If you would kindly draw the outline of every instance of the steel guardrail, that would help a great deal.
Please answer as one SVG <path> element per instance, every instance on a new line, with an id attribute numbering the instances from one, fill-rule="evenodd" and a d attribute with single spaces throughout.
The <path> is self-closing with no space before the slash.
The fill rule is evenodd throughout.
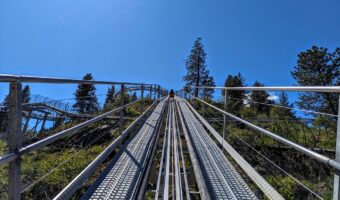
<path id="1" fill-rule="evenodd" d="M 212 89 L 231 90 L 239 90 L 258 91 L 282 91 L 301 92 L 316 92 L 335 93 L 340 93 L 340 86 L 273 86 L 253 87 L 228 87 L 214 86 L 216 87 L 208 86 L 187 86 L 192 88 L 207 89 Z"/>
<path id="2" fill-rule="evenodd" d="M 97 168 L 121 143 L 128 134 L 145 115 L 163 98 L 159 98 L 161 99 L 158 99 L 145 111 L 117 138 L 99 155 L 76 177 L 55 197 L 54 196 L 54 200 L 60 200 L 69 199 L 80 186 L 94 173 Z"/>
<path id="3" fill-rule="evenodd" d="M 16 151 L 18 152 L 12 152 L 0 157 L 0 166 L 1 166 L 11 161 L 12 161 L 22 155 L 31 152 L 47 145 L 57 140 L 66 136 L 69 136 L 74 134 L 79 130 L 104 118 L 112 114 L 120 111 L 125 108 L 138 102 L 142 100 L 140 99 L 135 101 L 105 113 L 91 119 L 72 127 L 57 133 L 41 140 L 21 148 Z"/>
<path id="4" fill-rule="evenodd" d="M 188 106 L 192 111 L 194 114 L 210 132 L 223 147 L 228 153 L 243 170 L 268 198 L 272 200 L 284 200 L 284 199 L 266 180 L 247 162 L 230 144 L 226 141 L 222 137 L 201 115 L 193 108 L 187 100 L 184 100 Z"/>
<path id="5" fill-rule="evenodd" d="M 116 84 L 133 85 L 144 85 L 153 86 L 157 84 L 136 83 L 128 82 L 114 82 L 108 81 L 82 80 L 76 79 L 56 78 L 52 77 L 36 76 L 20 75 L 4 74 L 0 74 L 0 82 L 16 82 L 37 83 L 46 83 L 67 84 L 97 84 L 112 85 Z"/>
<path id="6" fill-rule="evenodd" d="M 270 137 L 282 143 L 287 145 L 306 155 L 315 159 L 320 162 L 328 165 L 329 166 L 333 167 L 338 170 L 340 170 L 340 162 L 337 161 L 328 157 L 313 151 L 303 146 L 293 142 L 278 135 L 260 127 L 253 124 L 245 120 L 225 111 L 200 99 L 196 97 L 193 97 L 193 98 L 218 111 L 225 115 L 230 117 L 240 122 L 257 131 L 261 132 L 261 133 Z"/>

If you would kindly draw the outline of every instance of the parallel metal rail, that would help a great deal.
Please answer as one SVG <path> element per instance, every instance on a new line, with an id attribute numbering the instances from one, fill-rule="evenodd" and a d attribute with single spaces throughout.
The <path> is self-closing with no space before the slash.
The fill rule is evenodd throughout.
<path id="1" fill-rule="evenodd" d="M 204 104 L 220 112 L 225 115 L 238 121 L 259 132 L 268 136 L 288 146 L 293 148 L 302 153 L 303 153 L 308 156 L 315 159 L 320 162 L 328 165 L 335 168 L 335 169 L 340 170 L 340 162 L 337 161 L 326 156 L 313 151 L 303 146 L 293 142 L 278 135 L 251 123 L 245 120 L 225 111 L 198 98 L 195 97 L 193 98 Z"/>
<path id="2" fill-rule="evenodd" d="M 158 200 L 160 191 L 161 180 L 162 176 L 164 162 L 164 158 L 166 150 L 167 144 L 167 138 L 169 126 L 170 118 L 169 111 L 167 112 L 166 121 L 166 127 L 163 136 L 163 141 L 162 152 L 160 162 L 160 166 L 158 172 L 156 187 L 155 196 L 155 200 Z"/>
<path id="3" fill-rule="evenodd" d="M 313 158 L 320 162 L 328 165 L 335 168 L 334 178 L 333 195 L 333 200 L 340 200 L 340 180 L 339 176 L 340 172 L 340 86 L 299 86 L 277 87 L 220 87 L 194 86 L 191 88 L 203 89 L 204 92 L 206 88 L 207 89 L 220 89 L 224 91 L 224 110 L 218 109 L 220 111 L 224 114 L 223 138 L 227 131 L 227 118 L 228 116 L 233 119 L 245 124 L 251 128 L 271 137 L 278 141 L 287 145 L 295 149 L 300 152 Z M 225 112 L 227 111 L 228 100 L 227 96 L 229 91 L 236 91 L 234 90 L 245 91 L 280 91 L 303 92 L 307 92 L 330 93 L 338 94 L 338 111 L 337 115 L 326 113 L 321 113 L 337 118 L 337 126 L 336 149 L 336 156 L 335 160 L 322 155 L 315 152 L 300 145 L 285 139 L 279 136 L 259 127 L 252 124 L 243 119 L 233 116 L 229 113 Z M 209 105 L 205 102 L 202 107 Z"/>
<path id="4" fill-rule="evenodd" d="M 179 160 L 178 140 L 178 128 L 176 125 L 176 108 L 175 110 L 176 105 L 175 102 L 172 102 L 173 106 L 172 111 L 173 115 L 172 119 L 173 133 L 173 152 L 175 163 L 174 162 L 175 172 L 175 184 L 176 196 L 175 194 L 176 200 L 182 200 L 183 198 L 182 190 L 181 171 Z"/>
<path id="5" fill-rule="evenodd" d="M 200 196 L 202 199 L 209 200 L 211 199 L 209 193 L 207 186 L 207 184 L 203 175 L 203 173 L 199 165 L 198 155 L 196 153 L 194 149 L 193 144 L 190 139 L 189 132 L 188 128 L 185 122 L 182 110 L 179 105 L 178 101 L 176 101 L 177 109 L 179 116 L 180 121 L 182 125 L 183 131 L 186 141 L 187 146 L 189 151 L 189 155 L 191 160 L 197 184 L 199 191 Z"/>
<path id="6" fill-rule="evenodd" d="M 212 199 L 257 199 L 254 194 L 224 155 L 222 151 L 219 149 L 215 143 L 210 137 L 201 124 L 188 107 L 185 102 L 179 100 L 179 104 L 182 110 L 185 119 L 190 131 L 190 138 L 194 145 L 195 150 L 199 158 L 200 167 L 202 168 L 204 176 L 206 180 L 209 191 Z"/>
<path id="7" fill-rule="evenodd" d="M 168 105 L 169 120 L 167 124 L 166 145 L 165 151 L 164 170 L 164 175 L 162 193 L 162 199 L 169 199 L 169 195 L 170 179 L 170 168 L 171 162 L 170 158 L 171 150 L 171 144 L 172 128 L 171 124 L 172 118 L 171 105 Z"/>
<path id="8" fill-rule="evenodd" d="M 190 193 L 189 189 L 187 173 L 186 168 L 186 163 L 185 158 L 183 152 L 181 137 L 181 136 L 180 132 L 178 132 L 179 150 L 182 163 L 182 167 L 184 182 L 185 196 L 187 200 L 190 200 Z M 180 126 L 179 119 L 177 118 L 180 118 L 176 116 L 176 122 L 177 130 L 180 131 Z M 179 117 L 178 109 L 179 108 L 177 108 L 175 112 L 177 112 L 177 113 Z M 176 101 L 176 107 L 178 107 L 177 103 Z M 183 126 L 182 123 L 181 125 Z"/>
<path id="9" fill-rule="evenodd" d="M 155 199 L 159 199 L 160 193 L 162 193 L 162 199 L 168 199 L 172 197 L 179 200 L 184 199 L 183 191 L 185 191 L 185 199 L 190 199 L 190 195 L 185 164 L 180 136 L 179 126 L 177 118 L 177 102 L 171 98 L 168 102 L 167 120 L 165 134 L 164 133 L 163 149 L 160 162 L 160 166 L 159 171 L 156 188 L 156 192 Z M 183 175 L 184 185 L 182 182 L 182 174 Z M 162 189 L 160 191 L 160 185 L 162 185 Z M 183 162 L 181 166 L 180 160 Z"/>
<path id="10" fill-rule="evenodd" d="M 244 159 L 232 146 L 228 144 L 228 142 L 224 140 L 216 130 L 191 106 L 190 103 L 185 100 L 184 100 L 194 114 L 209 131 L 228 153 L 242 169 L 252 180 L 261 190 L 269 199 L 276 200 L 282 200 L 284 199 L 263 177 Z"/>

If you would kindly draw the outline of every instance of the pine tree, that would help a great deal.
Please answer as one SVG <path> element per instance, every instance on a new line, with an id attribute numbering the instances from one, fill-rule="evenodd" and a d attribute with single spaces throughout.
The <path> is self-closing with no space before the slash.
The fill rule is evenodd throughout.
<path id="1" fill-rule="evenodd" d="M 203 95 L 203 90 L 199 90 L 199 88 L 193 88 L 192 90 L 191 86 L 215 86 L 215 83 L 213 77 L 209 76 L 209 70 L 206 69 L 206 64 L 205 62 L 206 58 L 206 54 L 204 50 L 204 48 L 201 42 L 201 38 L 198 38 L 195 42 L 190 54 L 187 60 L 186 59 L 186 64 L 187 74 L 182 78 L 185 82 L 186 91 L 191 93 L 192 94 L 196 97 L 200 96 L 201 98 Z M 205 89 L 205 96 L 209 98 L 213 98 L 212 97 L 214 90 L 212 89 Z"/>
<path id="2" fill-rule="evenodd" d="M 4 100 L 0 105 L 1 105 L 0 112 L 0 131 L 5 131 L 9 121 L 9 95 L 6 95 L 5 99 Z M 31 99 L 30 94 L 30 87 L 27 85 L 25 85 L 23 90 L 22 91 L 22 103 L 29 103 Z"/>
<path id="3" fill-rule="evenodd" d="M 30 94 L 30 87 L 27 85 L 25 85 L 23 90 L 22 93 L 22 103 L 29 103 L 31 99 Z"/>
<path id="4" fill-rule="evenodd" d="M 242 108 L 243 104 L 243 99 L 245 99 L 246 90 L 229 90 L 228 93 L 228 101 L 227 99 L 228 105 L 228 110 L 233 110 L 231 111 L 237 112 Z M 244 87 L 245 85 L 245 79 L 239 72 L 238 74 L 234 76 L 232 75 L 228 75 L 227 80 L 226 78 L 224 86 L 227 87 Z M 223 89 L 222 94 L 224 97 L 225 90 L 224 91 Z"/>
<path id="5" fill-rule="evenodd" d="M 295 66 L 291 74 L 298 84 L 302 86 L 340 86 L 340 48 L 337 48 L 334 53 L 329 53 L 327 48 L 313 46 L 313 47 L 305 52 L 301 52 L 298 56 L 297 66 Z M 333 114 L 337 115 L 337 109 L 338 95 L 329 93 L 315 93 L 309 92 L 299 94 L 299 101 L 297 101 L 297 104 L 300 108 L 320 112 L 324 112 Z"/>
<path id="6" fill-rule="evenodd" d="M 1 104 L 1 106 L 8 107 L 9 105 L 9 94 L 8 96 L 7 94 L 5 98 Z"/>
<path id="7" fill-rule="evenodd" d="M 137 100 L 138 99 L 137 94 L 138 93 L 134 92 L 131 97 L 131 102 L 133 102 Z"/>
<path id="8" fill-rule="evenodd" d="M 111 104 L 114 102 L 115 88 L 115 86 L 113 85 L 109 88 L 108 89 L 106 96 L 105 102 L 104 104 L 104 108 L 106 108 Z"/>
<path id="9" fill-rule="evenodd" d="M 282 107 L 272 107 L 271 111 L 271 115 L 272 117 L 283 118 L 295 118 L 295 112 L 294 112 L 290 109 L 289 108 L 293 108 L 293 103 L 290 103 L 288 97 L 287 93 L 285 92 L 281 92 L 279 95 L 279 99 L 277 105 L 282 106 Z M 282 108 L 284 107 L 288 107 L 286 108 Z"/>
<path id="10" fill-rule="evenodd" d="M 1 105 L 0 110 L 0 131 L 2 132 L 6 131 L 6 128 L 8 124 L 9 120 L 9 96 L 7 95 L 4 100 L 0 105 Z"/>
<path id="11" fill-rule="evenodd" d="M 269 106 L 261 104 L 259 103 L 273 104 L 271 103 L 275 103 L 267 98 L 270 96 L 266 91 L 261 91 L 255 90 L 251 92 L 250 96 L 251 100 L 250 105 L 256 112 L 269 114 L 270 108 Z M 256 82 L 252 85 L 255 87 L 262 87 L 265 85 L 257 81 L 254 81 Z"/>
<path id="12" fill-rule="evenodd" d="M 73 106 L 74 109 L 80 113 L 92 113 L 98 111 L 99 107 L 98 99 L 97 98 L 95 93 L 96 89 L 94 85 L 92 84 L 79 84 L 75 93 L 76 101 L 76 102 Z M 83 78 L 83 80 L 94 80 L 91 73 L 87 73 Z"/>

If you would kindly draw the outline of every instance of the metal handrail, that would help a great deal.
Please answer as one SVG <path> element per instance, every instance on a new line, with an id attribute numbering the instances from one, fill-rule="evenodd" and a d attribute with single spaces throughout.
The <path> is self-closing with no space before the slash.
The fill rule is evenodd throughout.
<path id="1" fill-rule="evenodd" d="M 245 120 L 227 112 L 221 109 L 202 100 L 196 97 L 192 97 L 195 99 L 222 113 L 227 116 L 232 118 L 246 125 L 251 128 L 264 134 L 276 140 L 289 146 L 306 155 L 315 159 L 320 162 L 328 165 L 335 168 L 335 169 L 340 170 L 340 162 L 337 161 L 328 157 L 313 151 L 303 146 L 293 142 L 278 135 L 260 127 L 253 124 Z"/>
<path id="2" fill-rule="evenodd" d="M 120 122 L 119 120 L 120 133 L 123 133 L 123 109 L 127 106 L 132 104 L 140 100 L 124 105 L 124 98 L 122 98 L 125 92 L 126 85 L 136 89 L 141 88 L 141 93 L 143 94 L 145 88 L 150 90 L 150 98 L 154 95 L 159 97 L 164 92 L 159 85 L 153 84 L 122 82 L 101 81 L 89 80 L 82 80 L 50 77 L 32 76 L 5 74 L 0 74 L 0 82 L 9 82 L 9 108 L 10 106 L 9 118 L 8 139 L 9 153 L 0 156 L 0 166 L 9 163 L 9 167 L 8 195 L 9 199 L 20 199 L 21 183 L 21 168 L 20 164 L 22 155 L 38 149 L 66 136 L 69 136 L 74 134 L 81 129 L 86 126 L 96 122 L 116 112 L 120 112 Z M 21 105 L 22 97 L 22 83 L 37 83 L 60 84 L 84 84 L 93 85 L 97 84 L 108 85 L 121 85 L 121 107 L 117 108 L 113 110 L 90 119 L 82 123 L 34 143 L 24 147 L 22 147 L 22 140 L 21 125 L 22 121 L 21 117 L 23 105 Z M 52 106 L 56 107 L 61 103 L 56 102 Z M 46 120 L 45 116 L 44 120 Z"/>
<path id="3" fill-rule="evenodd" d="M 4 74 L 0 74 L 0 82 L 16 82 L 37 83 L 47 83 L 68 84 L 99 84 L 112 85 L 116 84 L 133 85 L 156 85 L 154 84 L 137 83 L 125 82 L 120 82 L 102 81 L 98 81 L 92 80 L 94 81 L 88 80 L 71 79 L 59 78 L 50 77 L 36 76 L 20 75 Z"/>
<path id="4" fill-rule="evenodd" d="M 76 177 L 55 197 L 54 196 L 54 200 L 63 199 L 69 199 L 74 193 L 95 171 L 100 164 L 118 147 L 127 135 L 136 125 L 156 104 L 159 101 L 165 97 L 161 97 L 163 98 L 158 99 L 144 112 L 117 138 L 99 155 Z"/>
<path id="5" fill-rule="evenodd" d="M 112 110 L 100 115 L 86 121 L 77 125 L 57 133 L 41 140 L 24 147 L 21 148 L 16 151 L 18 152 L 12 152 L 0 157 L 0 166 L 1 166 L 9 162 L 14 160 L 20 156 L 24 154 L 26 154 L 33 151 L 45 146 L 57 140 L 66 136 L 70 136 L 74 134 L 79 130 L 102 119 L 112 114 L 120 111 L 125 108 L 142 100 L 143 99 L 138 99 L 138 100 Z"/>
<path id="6" fill-rule="evenodd" d="M 247 162 L 232 146 L 228 144 L 216 130 L 197 112 L 187 100 L 182 100 L 186 103 L 193 113 L 212 134 L 220 145 L 221 145 L 235 161 L 251 179 L 261 190 L 269 199 L 276 200 L 282 200 L 284 199 L 266 180 Z"/>
<path id="7" fill-rule="evenodd" d="M 212 89 L 231 90 L 241 90 L 260 91 L 283 91 L 302 92 L 316 92 L 335 93 L 340 93 L 340 86 L 281 86 L 274 86 L 266 87 L 268 86 L 260 87 L 228 87 L 214 86 L 216 87 L 208 86 L 187 86 L 187 87 L 203 89 Z"/>

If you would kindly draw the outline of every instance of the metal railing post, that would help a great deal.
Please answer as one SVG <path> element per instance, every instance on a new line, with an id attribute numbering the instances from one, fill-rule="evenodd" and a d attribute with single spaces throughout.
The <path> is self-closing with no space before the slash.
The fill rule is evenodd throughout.
<path id="1" fill-rule="evenodd" d="M 9 114 L 8 141 L 9 151 L 17 153 L 21 147 L 22 143 L 21 125 L 22 115 L 21 117 L 22 111 L 22 84 L 18 82 L 11 82 L 9 88 Z M 13 200 L 21 200 L 21 157 L 17 157 L 17 158 L 10 162 L 9 161 L 8 180 L 8 199 Z"/>
<path id="2" fill-rule="evenodd" d="M 158 85 L 157 99 L 161 98 L 160 97 L 160 85 Z"/>
<path id="3" fill-rule="evenodd" d="M 152 85 L 150 85 L 150 92 L 149 90 L 150 94 L 149 92 L 150 100 L 152 100 Z"/>
<path id="4" fill-rule="evenodd" d="M 141 87 L 141 100 L 142 98 L 141 105 L 141 112 L 143 112 L 144 106 L 144 100 L 143 102 L 144 94 L 144 84 L 142 84 Z"/>
<path id="5" fill-rule="evenodd" d="M 122 134 L 123 130 L 123 125 L 124 121 L 123 116 L 124 118 L 124 110 L 126 109 L 122 109 L 120 112 L 120 116 L 119 129 L 120 134 Z M 124 106 L 124 100 L 125 92 L 125 88 L 124 84 L 121 84 L 121 106 Z"/>
<path id="6" fill-rule="evenodd" d="M 223 141 L 224 141 L 227 134 L 227 116 L 225 115 L 223 115 L 224 122 L 223 125 L 223 135 L 222 148 L 223 146 Z M 224 111 L 226 111 L 227 113 L 228 108 L 228 104 L 227 99 L 228 91 L 226 88 L 224 91 Z"/>
<path id="7" fill-rule="evenodd" d="M 202 116 L 205 117 L 204 113 L 205 115 L 205 105 L 206 104 L 202 103 L 202 108 L 201 113 L 202 111 Z M 206 98 L 206 92 L 204 87 L 203 89 L 203 99 L 205 102 Z"/>
<path id="8" fill-rule="evenodd" d="M 155 84 L 154 86 L 153 99 L 154 101 L 156 99 L 157 87 Z"/>
<path id="9" fill-rule="evenodd" d="M 339 162 L 340 160 L 340 96 L 339 94 L 338 105 L 338 112 L 337 125 L 337 129 L 336 146 L 336 156 L 335 160 Z M 334 180 L 333 193 L 333 200 L 340 200 L 340 182 L 339 178 L 340 174 L 340 170 L 335 170 Z"/>

